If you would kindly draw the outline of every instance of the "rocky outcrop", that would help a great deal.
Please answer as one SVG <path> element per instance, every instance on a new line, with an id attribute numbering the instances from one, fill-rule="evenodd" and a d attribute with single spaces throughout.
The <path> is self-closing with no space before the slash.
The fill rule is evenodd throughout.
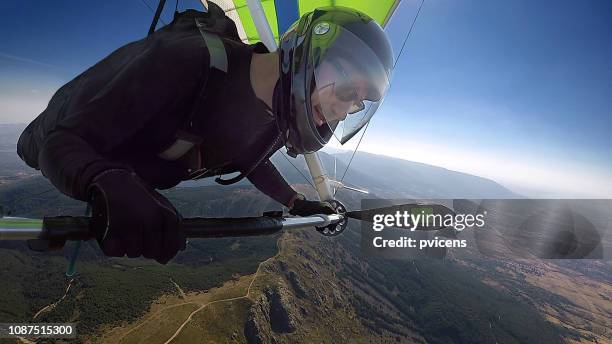
<path id="1" fill-rule="evenodd" d="M 244 330 L 244 334 L 248 344 L 257 344 L 272 343 L 273 339 L 270 332 L 269 325 L 269 310 L 266 297 L 262 295 L 254 304 L 250 309 L 247 316 L 247 319 Z"/>
<path id="2" fill-rule="evenodd" d="M 305 230 L 285 234 L 280 243 L 281 253 L 262 269 L 266 282 L 259 291 L 248 313 L 244 331 L 247 343 L 276 343 L 280 344 L 308 342 L 319 343 L 334 343 L 350 341 L 354 343 L 389 342 L 415 342 L 409 329 L 402 329 L 392 332 L 379 328 L 375 331 L 364 326 L 351 300 L 355 291 L 354 283 L 346 283 L 337 273 L 346 264 L 352 264 L 357 259 L 336 241 L 326 239 Z"/>
<path id="3" fill-rule="evenodd" d="M 296 296 L 299 298 L 307 298 L 307 294 L 305 289 L 300 281 L 299 276 L 293 271 L 289 271 L 286 275 L 294 291 Z"/>
<path id="4" fill-rule="evenodd" d="M 282 285 L 278 288 L 272 289 L 267 289 L 265 293 L 269 304 L 270 324 L 272 331 L 279 333 L 290 333 L 296 330 L 296 318 L 293 313 L 294 306 L 291 302 L 291 295 L 286 289 L 281 287 Z"/>
<path id="5" fill-rule="evenodd" d="M 295 271 L 291 270 L 286 262 L 282 260 L 278 262 L 280 269 L 283 273 L 293 289 L 294 293 L 297 297 L 302 299 L 307 298 L 307 294 L 305 289 L 300 280 L 299 276 Z"/>
<path id="6" fill-rule="evenodd" d="M 297 308 L 291 300 L 293 296 L 282 283 L 277 286 L 266 288 L 263 294 L 258 298 L 250 309 L 247 317 L 247 321 L 245 325 L 244 334 L 248 343 L 258 344 L 261 343 L 276 343 L 274 334 L 292 333 L 296 330 L 297 322 Z"/>

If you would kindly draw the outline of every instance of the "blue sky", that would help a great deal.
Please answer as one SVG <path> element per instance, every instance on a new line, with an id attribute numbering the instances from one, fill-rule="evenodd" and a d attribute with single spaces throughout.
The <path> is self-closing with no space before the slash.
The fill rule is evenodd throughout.
<path id="1" fill-rule="evenodd" d="M 612 1 L 478 1 L 426 0 L 416 25 L 397 64 L 390 93 L 369 128 L 360 149 L 427 163 L 491 178 L 519 191 L 536 196 L 567 197 L 612 197 L 612 93 Z M 141 0 L 88 2 L 75 1 L 34 2 L 0 1 L 0 33 L 3 37 L 0 49 L 0 123 L 30 121 L 43 109 L 51 94 L 61 85 L 121 45 L 146 35 L 152 14 Z M 388 28 L 388 33 L 397 52 L 421 1 L 403 0 Z M 152 8 L 156 5 L 153 0 L 145 0 Z M 180 1 L 184 6 L 197 1 Z M 173 7 L 175 1 L 169 1 L 167 8 Z"/>

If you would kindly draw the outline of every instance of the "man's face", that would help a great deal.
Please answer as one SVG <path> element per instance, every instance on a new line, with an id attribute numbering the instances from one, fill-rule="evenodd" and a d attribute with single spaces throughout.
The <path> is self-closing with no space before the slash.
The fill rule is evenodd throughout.
<path id="1" fill-rule="evenodd" d="M 344 120 L 349 113 L 357 112 L 363 108 L 363 100 L 366 99 L 367 91 L 367 83 L 360 73 L 347 62 L 341 59 L 331 61 L 324 61 L 317 69 L 315 76 L 316 85 L 311 95 L 312 112 L 314 121 L 317 126 L 338 121 Z"/>

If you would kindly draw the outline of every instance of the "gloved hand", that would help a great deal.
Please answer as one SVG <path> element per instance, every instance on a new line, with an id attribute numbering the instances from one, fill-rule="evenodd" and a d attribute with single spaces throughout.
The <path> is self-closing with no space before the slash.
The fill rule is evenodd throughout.
<path id="1" fill-rule="evenodd" d="M 326 202 L 306 200 L 303 195 L 298 195 L 298 198 L 296 198 L 289 212 L 291 215 L 304 216 L 308 216 L 318 214 L 337 214 L 336 210 L 332 207 L 330 203 Z"/>
<path id="2" fill-rule="evenodd" d="M 126 253 L 128 257 L 137 257 L 142 255 L 146 258 L 152 258 L 164 265 L 176 255 L 178 251 L 185 248 L 185 235 L 179 230 L 180 215 L 169 201 L 139 178 L 135 173 L 125 169 L 111 169 L 101 173 L 94 178 L 88 189 L 92 206 L 92 225 L 101 248 L 107 256 L 123 257 Z"/>

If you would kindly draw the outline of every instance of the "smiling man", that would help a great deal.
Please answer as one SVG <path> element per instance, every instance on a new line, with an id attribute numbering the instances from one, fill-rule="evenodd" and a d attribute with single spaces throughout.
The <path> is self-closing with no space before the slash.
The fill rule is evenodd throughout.
<path id="1" fill-rule="evenodd" d="M 295 69 L 292 87 L 294 104 L 303 104 L 302 119 L 310 121 L 307 125 L 298 118 L 293 121 L 299 125 L 296 131 L 301 133 L 307 143 L 294 139 L 296 147 L 309 147 L 305 150 L 316 151 L 327 143 L 333 132 L 343 145 L 352 137 L 369 121 L 380 105 L 388 89 L 393 63 L 391 48 L 385 34 L 374 21 L 363 14 L 355 11 L 338 12 L 322 17 L 314 16 L 309 28 L 311 32 L 308 40 L 305 40 L 301 56 L 293 56 L 298 59 L 294 64 L 304 64 L 303 70 Z M 292 29 L 300 33 L 300 23 Z M 299 116 L 301 108 L 295 109 Z M 285 39 L 280 44 L 286 44 Z"/>
<path id="2" fill-rule="evenodd" d="M 344 143 L 366 124 L 376 110 L 386 92 L 392 68 L 392 52 L 385 33 L 375 21 L 360 12 L 340 7 L 321 8 L 306 14 L 282 36 L 280 51 L 269 53 L 262 44 L 248 45 L 238 41 L 235 25 L 211 2 L 208 15 L 193 10 L 178 14 L 173 22 L 144 39 L 123 46 L 81 74 L 58 90 L 43 113 L 29 125 L 19 139 L 18 154 L 32 167 L 37 168 L 62 192 L 76 199 L 90 202 L 100 247 L 108 256 L 150 257 L 165 264 L 185 245 L 185 237 L 178 229 L 180 216 L 171 203 L 155 190 L 173 187 L 182 181 L 239 172 L 238 177 L 215 180 L 226 186 L 246 177 L 261 191 L 290 209 L 292 215 L 334 214 L 334 209 L 329 203 L 307 200 L 292 190 L 268 158 L 284 145 L 292 156 L 318 151 L 327 143 L 335 131 L 340 131 L 339 140 Z M 222 30 L 211 30 L 210 24 L 226 23 Z"/>

